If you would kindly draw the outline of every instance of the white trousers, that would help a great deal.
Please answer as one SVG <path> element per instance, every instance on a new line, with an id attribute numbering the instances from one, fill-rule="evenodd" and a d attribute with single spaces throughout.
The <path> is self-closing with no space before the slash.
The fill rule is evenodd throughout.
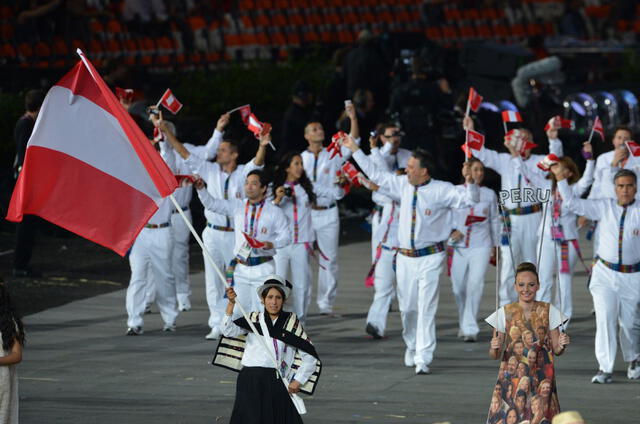
<path id="1" fill-rule="evenodd" d="M 375 259 L 376 251 L 378 245 L 380 242 L 380 240 L 374 236 L 377 232 L 378 228 L 382 223 L 380 222 L 381 220 L 382 213 L 376 210 L 375 209 L 371 216 L 371 235 L 372 263 Z"/>
<path id="2" fill-rule="evenodd" d="M 226 299 L 224 299 L 225 289 L 225 282 L 221 280 L 217 273 L 206 258 L 204 258 L 206 299 L 210 311 L 208 323 L 209 327 L 213 329 L 217 327 L 221 324 L 226 306 Z M 227 266 L 233 258 L 233 251 L 235 244 L 234 232 L 229 232 L 216 230 L 207 226 L 203 231 L 202 237 L 204 245 L 211 256 L 216 265 L 224 275 Z"/>
<path id="3" fill-rule="evenodd" d="M 510 239 L 512 254 L 507 246 L 500 246 L 501 255 L 500 259 L 501 263 L 501 273 L 499 294 L 500 300 L 500 307 L 518 300 L 514 287 L 514 269 L 522 262 L 530 262 L 536 265 L 537 259 L 537 248 L 539 220 L 542 218 L 541 212 L 524 215 L 510 215 L 511 229 Z"/>
<path id="4" fill-rule="evenodd" d="M 403 328 L 403 338 L 408 349 L 415 352 L 414 360 L 417 365 L 427 365 L 431 363 L 436 346 L 436 336 L 435 317 L 437 309 L 439 296 L 439 276 L 442 270 L 445 257 L 445 251 L 417 258 L 405 256 L 401 254 L 397 254 L 397 293 Z"/>
<path id="5" fill-rule="evenodd" d="M 318 255 L 320 265 L 318 277 L 317 304 L 321 313 L 328 313 L 332 312 L 337 292 L 338 264 L 337 260 L 340 223 L 339 221 L 338 206 L 325 210 L 312 210 L 312 226 L 316 236 L 318 246 L 322 253 Z"/>
<path id="6" fill-rule="evenodd" d="M 156 301 L 162 318 L 165 324 L 173 326 L 178 315 L 176 300 L 176 291 L 175 282 L 171 267 L 171 256 L 173 241 L 170 227 L 153 229 L 143 228 L 136 239 L 129 255 L 129 260 L 131 271 L 131 277 L 126 296 L 126 306 L 128 317 L 127 323 L 128 327 L 143 327 L 143 319 L 148 275 L 153 275 L 155 285 Z"/>
<path id="7" fill-rule="evenodd" d="M 377 329 L 379 334 L 383 336 L 385 332 L 388 314 L 391 303 L 395 294 L 394 283 L 396 279 L 396 275 L 393 269 L 393 262 L 395 254 L 393 250 L 382 249 L 380 257 L 376 265 L 374 276 L 374 297 L 369 309 L 367 317 L 367 323 L 372 325 Z"/>
<path id="8" fill-rule="evenodd" d="M 265 277 L 275 273 L 275 262 L 272 260 L 262 264 L 253 266 L 248 266 L 241 264 L 237 264 L 234 274 L 234 289 L 237 295 L 237 299 L 245 309 L 247 313 L 254 311 L 263 311 L 263 306 L 260 298 L 257 292 L 257 288 L 261 286 Z M 240 309 L 236 307 L 234 311 L 234 319 L 241 316 Z"/>
<path id="9" fill-rule="evenodd" d="M 569 273 L 561 273 L 561 247 L 559 243 L 554 242 L 548 237 L 543 237 L 542 248 L 538 270 L 540 282 L 540 288 L 537 294 L 536 299 L 540 301 L 551 302 L 553 287 L 556 289 L 554 306 L 558 308 L 566 318 L 570 318 L 572 314 L 572 278 L 574 270 L 578 257 L 577 252 L 572 242 L 568 241 L 568 257 Z M 558 275 L 558 285 L 554 284 L 556 275 Z M 569 325 L 566 323 L 565 328 Z"/>
<path id="10" fill-rule="evenodd" d="M 293 284 L 292 299 L 293 310 L 304 325 L 311 299 L 311 294 L 312 290 L 310 260 L 309 255 L 304 243 L 293 243 L 283 248 L 278 250 L 274 258 L 276 274 L 287 279 L 291 269 L 291 279 L 288 280 Z"/>
<path id="11" fill-rule="evenodd" d="M 171 221 L 171 227 L 173 236 L 172 267 L 176 284 L 177 299 L 179 307 L 191 308 L 190 298 L 191 292 L 189 274 L 189 250 L 190 230 L 178 212 L 172 214 Z M 191 210 L 183 211 L 191 223 Z"/>
<path id="12" fill-rule="evenodd" d="M 639 358 L 640 353 L 638 344 L 639 338 L 637 322 L 640 299 L 640 272 L 632 273 L 624 273 L 613 271 L 598 261 L 592 269 L 592 274 L 589 289 L 592 294 L 596 315 L 595 354 L 599 365 L 599 369 L 607 373 L 612 373 L 613 371 L 617 348 L 616 334 L 619 328 L 620 347 L 622 352 L 624 361 L 628 362 Z"/>
<path id="13" fill-rule="evenodd" d="M 490 247 L 479 247 L 475 248 L 455 248 L 452 260 L 451 273 L 452 288 L 457 306 L 459 318 L 459 327 L 462 333 L 466 336 L 477 336 L 479 329 L 477 322 L 477 316 L 484 287 L 485 276 L 492 248 Z"/>

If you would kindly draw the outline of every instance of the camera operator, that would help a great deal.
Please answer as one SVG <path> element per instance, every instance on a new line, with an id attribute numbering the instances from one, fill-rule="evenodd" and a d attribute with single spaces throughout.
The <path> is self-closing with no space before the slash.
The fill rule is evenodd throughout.
<path id="1" fill-rule="evenodd" d="M 392 117 L 397 117 L 401 123 L 405 134 L 403 146 L 411 150 L 417 147 L 426 148 L 437 158 L 440 129 L 437 117 L 442 110 L 451 111 L 453 106 L 453 100 L 448 81 L 443 77 L 438 77 L 437 73 L 431 72 L 428 63 L 420 57 L 414 57 L 411 62 L 411 79 L 405 83 L 400 85 L 392 92 L 389 110 Z"/>

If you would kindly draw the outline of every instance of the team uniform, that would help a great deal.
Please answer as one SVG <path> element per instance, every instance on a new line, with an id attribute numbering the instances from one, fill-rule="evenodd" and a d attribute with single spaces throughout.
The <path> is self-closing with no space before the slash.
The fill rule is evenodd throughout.
<path id="1" fill-rule="evenodd" d="M 598 242 L 595 247 L 596 257 L 592 272 L 589 289 L 592 295 L 596 314 L 595 352 L 600 371 L 608 374 L 612 373 L 617 349 L 616 334 L 619 325 L 620 345 L 624 360 L 628 362 L 640 359 L 638 331 L 633 325 L 638 318 L 638 306 L 640 299 L 640 204 L 637 200 L 626 206 L 621 206 L 613 199 L 587 200 L 576 198 L 565 180 L 557 184 L 565 206 L 575 213 L 600 222 Z M 630 367 L 628 374 L 629 378 L 640 378 L 638 367 L 634 370 Z"/>
<path id="2" fill-rule="evenodd" d="M 507 190 L 510 194 L 503 202 L 501 246 L 500 290 L 499 294 L 501 306 L 518 300 L 513 286 L 515 265 L 525 261 L 533 263 L 537 263 L 536 246 L 539 235 L 530 229 L 538 228 L 541 217 L 542 204 L 531 196 L 524 197 L 524 192 L 535 193 L 531 184 L 523 175 L 521 171 L 513 168 L 510 153 L 500 153 L 483 147 L 479 150 L 472 150 L 474 156 L 481 160 L 485 166 L 497 172 L 501 178 L 501 190 Z M 545 155 L 532 155 L 527 159 L 522 159 L 523 166 L 528 168 L 529 175 L 540 171 L 536 165 L 539 161 L 543 159 Z M 555 153 L 561 145 L 560 141 L 552 138 L 549 142 L 550 152 Z M 518 200 L 511 195 L 512 190 L 517 190 L 521 196 Z"/>
<path id="3" fill-rule="evenodd" d="M 321 313 L 331 313 L 337 292 L 338 264 L 337 260 L 340 223 L 337 202 L 342 196 L 329 195 L 325 194 L 317 196 L 315 204 L 311 206 L 312 229 L 314 230 L 319 251 L 319 265 L 317 303 Z M 342 158 L 339 154 L 331 158 L 331 153 L 323 149 L 316 155 L 308 150 L 301 153 L 304 170 L 313 184 L 315 192 L 317 187 L 330 187 L 335 184 L 336 174 L 352 152 L 341 146 Z"/>
<path id="4" fill-rule="evenodd" d="M 445 256 L 444 242 L 450 235 L 450 209 L 472 204 L 478 200 L 477 186 L 473 184 L 469 185 L 464 193 L 458 192 L 451 183 L 431 179 L 419 186 L 414 186 L 409 183 L 407 176 L 399 176 L 379 170 L 362 151 L 358 149 L 353 156 L 362 170 L 378 185 L 400 195 L 400 205 L 398 235 L 399 247 L 396 260 L 398 288 L 397 292 L 403 327 L 403 336 L 407 349 L 405 353 L 405 364 L 412 367 L 415 363 L 417 372 L 428 372 L 427 366 L 431 363 L 436 345 L 435 318 L 439 293 L 438 282 Z"/>
<path id="5" fill-rule="evenodd" d="M 551 180 L 537 173 L 529 175 L 525 169 L 522 170 L 535 187 L 551 192 L 547 214 L 542 231 L 542 237 L 538 242 L 537 248 L 540 253 L 540 263 L 538 267 L 540 286 L 536 299 L 550 303 L 554 278 L 554 274 L 558 277 L 558 284 L 555 305 L 568 320 L 572 316 L 572 278 L 575 265 L 581 254 L 578 240 L 577 215 L 565 206 L 558 190 L 553 185 Z M 570 186 L 573 196 L 580 197 L 588 190 L 593 181 L 594 161 L 588 160 L 584 173 L 580 180 Z M 520 168 L 521 160 L 513 159 L 513 167 Z M 541 234 L 540 227 L 536 233 Z"/>
<path id="6" fill-rule="evenodd" d="M 227 173 L 218 163 L 208 161 L 196 154 L 191 154 L 185 162 L 194 174 L 198 174 L 207 184 L 207 190 L 211 196 L 217 199 L 234 199 L 238 200 L 244 198 L 244 183 L 249 172 L 263 167 L 255 165 L 253 160 L 245 165 L 238 165 L 231 173 Z M 234 256 L 233 247 L 235 242 L 234 233 L 234 219 L 232 215 L 225 215 L 205 208 L 205 216 L 207 223 L 202 234 L 203 243 L 213 259 L 216 266 L 223 272 Z M 224 314 L 224 283 L 206 259 L 205 262 L 205 280 L 207 304 L 210 312 L 208 324 L 212 330 L 217 330 Z M 215 130 L 214 137 L 221 141 L 223 134 Z"/>
<path id="7" fill-rule="evenodd" d="M 479 331 L 477 323 L 477 316 L 483 291 L 485 274 L 493 248 L 499 245 L 499 220 L 497 206 L 497 197 L 493 191 L 485 187 L 479 187 L 479 202 L 471 207 L 460 208 L 453 211 L 453 228 L 463 234 L 463 238 L 449 247 L 452 252 L 451 263 L 451 275 L 452 287 L 458 311 L 460 335 L 471 338 L 475 340 Z M 462 194 L 466 189 L 466 184 L 454 187 Z"/>
<path id="8" fill-rule="evenodd" d="M 291 188 L 292 196 L 283 198 L 279 206 L 287 217 L 292 240 L 290 244 L 277 250 L 275 258 L 276 274 L 286 278 L 290 267 L 293 284 L 293 310 L 303 324 L 306 320 L 307 313 L 311 298 L 312 285 L 311 281 L 310 254 L 313 254 L 313 244 L 315 240 L 315 236 L 312 225 L 312 210 L 308 195 L 302 186 L 298 183 L 285 183 L 285 186 Z M 338 198 L 343 196 L 343 190 L 333 183 L 333 188 L 316 185 L 313 189 L 317 196 L 333 197 Z"/>
<path id="9" fill-rule="evenodd" d="M 374 297 L 369 309 L 366 320 L 367 326 L 371 325 L 379 336 L 384 336 L 389 309 L 395 294 L 394 284 L 396 277 L 394 262 L 398 248 L 398 240 L 397 236 L 400 205 L 400 198 L 381 186 L 377 191 L 372 193 L 372 198 L 381 208 L 373 220 L 379 220 L 378 224 L 372 227 L 372 246 L 375 242 L 372 259 L 373 263 L 368 278 L 373 277 Z M 389 165 L 388 156 L 383 156 L 378 148 L 373 148 L 370 157 L 375 165 L 379 166 L 381 170 L 387 172 L 399 169 L 394 166 L 395 160 Z M 408 158 L 404 157 L 400 162 L 405 168 Z"/>
<path id="10" fill-rule="evenodd" d="M 253 311 L 262 310 L 262 305 L 256 293 L 256 288 L 261 285 L 265 277 L 275 273 L 275 263 L 273 259 L 276 253 L 276 249 L 281 249 L 290 244 L 291 240 L 288 221 L 282 210 L 265 199 L 258 203 L 252 204 L 247 200 L 232 198 L 228 200 L 213 197 L 206 189 L 200 189 L 197 193 L 206 210 L 224 216 L 228 216 L 234 223 L 233 256 L 227 266 L 227 278 L 233 284 L 239 300 L 246 309 Z M 250 248 L 242 232 L 262 242 L 268 241 L 274 244 L 274 250 Z M 223 314 L 222 309 L 217 310 Z"/>

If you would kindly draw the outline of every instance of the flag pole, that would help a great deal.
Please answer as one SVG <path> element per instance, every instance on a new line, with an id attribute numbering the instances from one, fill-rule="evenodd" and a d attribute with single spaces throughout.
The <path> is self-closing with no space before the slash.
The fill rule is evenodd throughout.
<path id="1" fill-rule="evenodd" d="M 169 197 L 177 211 L 180 215 L 201 248 L 204 255 L 207 260 L 224 283 L 226 287 L 231 287 L 226 278 L 215 263 L 205 246 L 202 240 L 185 214 L 181 207 L 172 194 Z M 276 372 L 285 386 L 288 393 L 288 383 L 283 375 L 279 371 L 277 361 L 273 353 L 260 334 L 257 330 L 246 311 L 237 298 L 236 299 L 235 304 L 238 306 L 244 318 L 247 322 L 259 341 L 274 363 Z M 304 410 L 304 402 L 295 394 L 290 394 L 291 399 L 298 410 L 302 415 L 307 411 L 301 412 L 299 408 L 299 402 Z"/>
<path id="2" fill-rule="evenodd" d="M 165 91 L 161 97 L 161 98 L 157 103 L 155 106 L 156 109 L 158 109 L 162 102 L 162 99 L 169 89 L 165 90 Z"/>
<path id="3" fill-rule="evenodd" d="M 594 123 L 592 126 L 592 127 L 588 141 L 590 143 L 591 143 L 595 128 L 595 120 Z M 597 117 L 596 119 L 598 119 Z"/>
<path id="4" fill-rule="evenodd" d="M 250 104 L 248 104 L 240 106 L 228 111 L 227 114 L 230 114 L 243 108 L 247 106 L 250 106 Z"/>
<path id="5" fill-rule="evenodd" d="M 466 148 L 465 157 L 465 162 L 468 162 L 469 158 L 469 152 L 470 152 L 468 144 L 468 128 L 465 128 L 465 144 Z M 470 102 L 468 97 L 465 114 L 465 117 L 469 117 L 470 109 Z"/>

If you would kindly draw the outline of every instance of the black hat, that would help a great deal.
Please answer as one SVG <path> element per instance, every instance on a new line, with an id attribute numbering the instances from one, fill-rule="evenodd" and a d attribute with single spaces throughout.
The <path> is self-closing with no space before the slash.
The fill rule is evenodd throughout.
<path id="1" fill-rule="evenodd" d="M 274 287 L 280 289 L 284 292 L 285 298 L 289 297 L 292 289 L 292 285 L 289 281 L 278 275 L 273 274 L 266 277 L 263 284 L 257 288 L 257 293 L 259 297 L 262 297 L 263 290 Z"/>

